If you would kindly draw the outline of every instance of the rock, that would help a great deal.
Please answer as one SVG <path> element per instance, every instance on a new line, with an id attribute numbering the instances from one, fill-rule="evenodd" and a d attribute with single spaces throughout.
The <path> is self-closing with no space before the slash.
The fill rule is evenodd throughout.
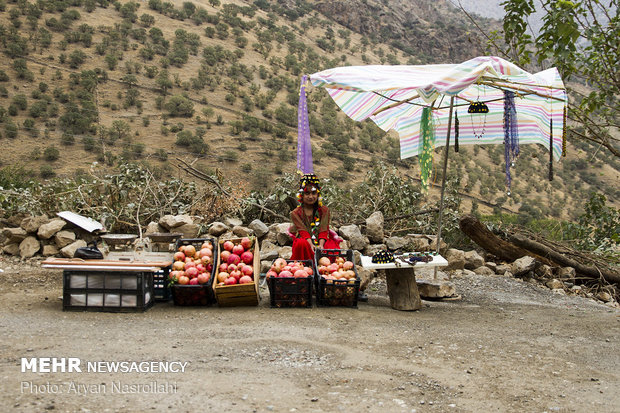
<path id="1" fill-rule="evenodd" d="M 288 223 L 284 223 L 282 224 L 278 224 L 276 228 L 276 240 L 279 245 L 284 246 L 288 245 L 292 245 L 292 239 L 289 233 L 290 224 Z"/>
<path id="2" fill-rule="evenodd" d="M 502 274 L 504 277 L 510 278 L 514 277 L 513 273 L 511 271 L 508 270 L 506 271 Z"/>
<path id="3" fill-rule="evenodd" d="M 408 245 L 410 245 L 412 249 L 412 251 L 417 251 L 421 252 L 430 250 L 430 241 L 424 236 L 407 236 L 406 238 L 408 241 Z"/>
<path id="4" fill-rule="evenodd" d="M 361 252 L 357 250 L 353 250 L 353 261 L 356 267 L 356 268 L 360 268 L 361 264 L 361 256 L 362 256 Z"/>
<path id="5" fill-rule="evenodd" d="M 31 258 L 39 251 L 41 246 L 39 241 L 36 237 L 32 236 L 27 236 L 19 245 L 19 253 L 21 258 Z"/>
<path id="6" fill-rule="evenodd" d="M 525 275 L 536 268 L 537 262 L 533 257 L 529 256 L 525 256 L 518 259 L 513 262 L 511 271 L 515 277 L 520 277 Z"/>
<path id="7" fill-rule="evenodd" d="M 189 224 L 194 224 L 193 219 L 188 215 L 167 215 L 160 217 L 159 224 L 167 230 L 175 229 L 184 225 Z"/>
<path id="8" fill-rule="evenodd" d="M 540 266 L 535 270 L 535 271 L 538 276 L 542 278 L 548 279 L 553 277 L 553 271 L 551 267 L 548 265 L 544 264 Z"/>
<path id="9" fill-rule="evenodd" d="M 260 246 L 260 256 L 261 260 L 265 260 L 272 261 L 279 257 L 278 249 L 279 247 L 268 240 L 264 240 Z"/>
<path id="10" fill-rule="evenodd" d="M 230 227 L 241 226 L 243 225 L 243 221 L 237 218 L 233 217 L 227 217 L 223 219 L 224 224 L 225 224 Z"/>
<path id="11" fill-rule="evenodd" d="M 417 280 L 416 278 L 416 283 L 419 291 L 420 297 L 425 298 L 444 298 L 453 297 L 457 294 L 453 283 L 447 281 Z"/>
<path id="12" fill-rule="evenodd" d="M 350 225 L 341 226 L 338 231 L 339 235 L 346 240 L 350 240 L 352 237 L 356 236 L 360 236 L 362 235 L 360 229 L 357 225 L 352 224 Z"/>
<path id="13" fill-rule="evenodd" d="M 60 218 L 56 218 L 47 223 L 40 226 L 37 233 L 39 239 L 49 239 L 59 231 L 66 225 L 66 221 Z"/>
<path id="14" fill-rule="evenodd" d="M 9 243 L 20 243 L 29 235 L 21 226 L 16 228 L 5 228 L 1 231 L 6 238 Z"/>
<path id="15" fill-rule="evenodd" d="M 76 241 L 62 248 L 60 252 L 63 257 L 69 258 L 73 258 L 76 250 L 81 247 L 86 247 L 87 245 L 85 241 L 83 240 L 76 240 Z"/>
<path id="16" fill-rule="evenodd" d="M 482 265 L 483 266 L 478 267 L 473 270 L 475 274 L 486 276 L 493 276 L 497 274 L 493 271 L 493 270 L 486 266 Z"/>
<path id="17" fill-rule="evenodd" d="M 156 233 L 166 233 L 167 229 L 157 223 L 152 221 L 147 226 L 145 230 L 145 235 Z"/>
<path id="18" fill-rule="evenodd" d="M 596 296 L 596 298 L 604 302 L 608 302 L 612 301 L 612 298 L 611 294 L 605 291 L 600 291 Z"/>
<path id="19" fill-rule="evenodd" d="M 70 244 L 76 240 L 76 237 L 74 232 L 66 230 L 62 230 L 55 234 L 54 239 L 55 243 L 58 248 L 62 248 Z"/>
<path id="20" fill-rule="evenodd" d="M 384 244 L 370 244 L 368 245 L 367 245 L 363 252 L 364 252 L 364 255 L 372 257 L 375 253 L 379 251 L 386 250 L 386 245 Z"/>
<path id="21" fill-rule="evenodd" d="M 361 281 L 360 282 L 360 290 L 363 291 L 365 290 L 374 276 L 376 272 L 377 271 L 367 269 L 360 266 L 358 266 L 357 269 L 357 273 Z"/>
<path id="22" fill-rule="evenodd" d="M 570 281 L 574 281 L 576 276 L 576 270 L 572 267 L 563 267 L 559 269 L 558 274 L 558 278 L 564 280 Z"/>
<path id="23" fill-rule="evenodd" d="M 208 234 L 213 236 L 215 237 L 219 237 L 230 229 L 228 226 L 221 222 L 213 222 L 209 228 L 208 230 Z"/>
<path id="24" fill-rule="evenodd" d="M 571 288 L 571 291 L 577 294 L 582 292 L 582 287 L 577 285 L 573 285 Z"/>
<path id="25" fill-rule="evenodd" d="M 268 240 L 273 243 L 277 243 L 277 239 L 278 227 L 279 224 L 275 223 L 277 224 L 272 224 L 268 226 L 269 230 L 269 232 L 265 235 L 264 240 Z"/>
<path id="26" fill-rule="evenodd" d="M 271 260 L 261 260 L 260 263 L 260 272 L 262 273 L 266 273 L 270 268 L 273 261 Z M 261 258 L 263 258 L 262 256 L 261 254 Z"/>
<path id="27" fill-rule="evenodd" d="M 463 266 L 467 269 L 474 270 L 484 265 L 484 261 L 483 257 L 479 255 L 477 251 L 473 250 L 465 252 L 464 256 L 465 260 L 465 265 Z"/>
<path id="28" fill-rule="evenodd" d="M 278 249 L 278 253 L 280 257 L 285 259 L 287 260 L 291 258 L 292 254 L 292 247 L 288 246 L 285 246 Z"/>
<path id="29" fill-rule="evenodd" d="M 42 215 L 38 216 L 32 216 L 24 218 L 20 223 L 20 227 L 29 233 L 36 233 L 41 225 L 45 224 L 49 222 L 49 217 L 46 215 Z"/>
<path id="30" fill-rule="evenodd" d="M 396 237 L 391 237 L 386 240 L 386 244 L 387 248 L 391 251 L 395 251 L 401 249 L 407 245 L 407 239 L 404 237 L 398 237 L 394 236 Z"/>
<path id="31" fill-rule="evenodd" d="M 434 268 L 419 268 L 415 270 L 415 274 L 416 280 L 441 281 L 446 281 L 450 279 L 449 274 L 441 270 L 438 269 L 436 279 L 435 274 Z M 455 271 L 461 271 L 460 269 Z"/>
<path id="32" fill-rule="evenodd" d="M 470 270 L 464 269 L 462 270 L 463 276 L 472 277 L 472 276 L 476 276 L 477 274 Z"/>
<path id="33" fill-rule="evenodd" d="M 370 241 L 379 243 L 383 242 L 384 232 L 384 217 L 382 212 L 377 211 L 372 214 L 366 219 L 366 234 Z"/>
<path id="34" fill-rule="evenodd" d="M 233 234 L 234 234 L 238 237 L 246 237 L 252 234 L 252 230 L 250 228 L 243 226 L 234 226 L 232 230 Z"/>
<path id="35" fill-rule="evenodd" d="M 560 289 L 551 289 L 552 293 L 559 295 L 566 295 L 566 293 L 563 288 L 558 288 Z"/>
<path id="36" fill-rule="evenodd" d="M 361 251 L 365 249 L 369 244 L 370 243 L 368 238 L 367 237 L 360 234 L 361 235 L 356 235 L 352 236 L 349 240 L 350 248 L 356 250 Z"/>
<path id="37" fill-rule="evenodd" d="M 485 265 L 496 273 L 497 273 L 497 264 L 494 262 L 490 261 L 483 264 Z"/>
<path id="38" fill-rule="evenodd" d="M 428 236 L 431 237 L 430 248 L 431 251 L 436 251 L 437 249 L 437 243 L 436 236 Z M 448 247 L 448 245 L 442 239 L 440 247 L 440 253 L 443 254 L 446 250 Z"/>
<path id="39" fill-rule="evenodd" d="M 548 281 L 545 284 L 547 287 L 553 290 L 558 289 L 563 289 L 564 287 L 564 285 L 560 280 L 556 279 L 552 279 Z"/>
<path id="40" fill-rule="evenodd" d="M 456 249 L 451 248 L 446 251 L 444 256 L 449 264 L 444 270 L 465 269 L 465 255 L 464 251 Z"/>
<path id="41" fill-rule="evenodd" d="M 50 245 L 44 245 L 42 251 L 42 255 L 46 257 L 53 256 L 57 255 L 59 252 L 59 250 L 57 246 L 53 244 L 48 244 Z"/>
<path id="42" fill-rule="evenodd" d="M 197 238 L 199 233 L 200 228 L 199 225 L 191 223 L 192 224 L 184 224 L 180 226 L 175 227 L 174 230 L 175 232 L 183 234 L 183 238 Z"/>
<path id="43" fill-rule="evenodd" d="M 19 254 L 19 243 L 8 243 L 10 244 L 6 244 L 3 248 L 3 252 L 6 254 L 15 256 Z"/>
<path id="44" fill-rule="evenodd" d="M 259 219 L 255 219 L 250 223 L 248 227 L 253 231 L 257 238 L 261 238 L 268 234 L 269 230 L 269 229 L 266 224 L 265 224 L 261 221 Z"/>
<path id="45" fill-rule="evenodd" d="M 496 266 L 496 273 L 500 275 L 504 275 L 507 271 L 510 271 L 512 274 L 512 266 L 509 264 L 501 264 Z"/>

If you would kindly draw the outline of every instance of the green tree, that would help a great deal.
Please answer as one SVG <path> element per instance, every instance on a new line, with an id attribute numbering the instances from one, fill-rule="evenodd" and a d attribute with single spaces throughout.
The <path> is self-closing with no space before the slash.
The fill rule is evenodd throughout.
<path id="1" fill-rule="evenodd" d="M 570 1 L 566 0 L 541 0 L 542 6 L 546 13 L 538 36 L 534 38 L 529 34 L 531 30 L 528 19 L 535 9 L 533 0 L 505 0 L 502 4 L 506 12 L 503 22 L 503 34 L 507 47 L 500 45 L 491 38 L 492 46 L 505 56 L 523 66 L 531 64 L 534 57 L 537 64 L 546 66 L 551 65 L 556 66 L 565 81 L 570 79 L 587 85 L 591 91 L 583 92 L 583 88 L 570 88 L 569 95 L 576 98 L 569 103 L 568 118 L 577 124 L 570 129 L 571 136 L 581 140 L 587 140 L 603 146 L 616 157 L 620 157 L 620 141 L 617 134 L 620 128 L 618 121 L 620 89 L 620 48 L 617 40 L 620 36 L 620 14 L 617 0 L 606 2 L 595 0 Z"/>
<path id="2" fill-rule="evenodd" d="M 168 112 L 170 116 L 177 117 L 192 117 L 194 112 L 193 106 L 193 102 L 186 97 L 181 95 L 175 95 L 169 99 L 164 106 Z"/>

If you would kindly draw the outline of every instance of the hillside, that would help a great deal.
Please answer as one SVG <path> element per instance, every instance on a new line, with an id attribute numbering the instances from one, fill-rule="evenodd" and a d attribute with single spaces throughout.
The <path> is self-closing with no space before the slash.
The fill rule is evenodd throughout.
<path id="1" fill-rule="evenodd" d="M 307 2 L 303 1 L 163 1 L 112 3 L 103 0 L 0 2 L 0 39 L 4 58 L 0 63 L 0 131 L 3 150 L 0 156 L 0 167 L 13 167 L 21 173 L 40 179 L 86 173 L 94 161 L 109 166 L 129 160 L 147 162 L 160 176 L 184 175 L 175 158 L 180 158 L 211 174 L 218 170 L 224 177 L 246 189 L 267 190 L 277 175 L 295 170 L 296 110 L 300 75 L 340 65 L 445 63 L 461 61 L 484 53 L 474 32 L 450 2 L 429 0 L 399 1 L 348 0 Z M 450 175 L 460 177 L 462 193 L 518 212 L 519 208 L 534 214 L 567 218 L 577 215 L 590 190 L 602 191 L 616 205 L 620 204 L 619 162 L 586 145 L 569 145 L 568 158 L 555 167 L 555 181 L 547 182 L 547 151 L 540 147 L 524 148 L 513 176 L 513 195 L 507 198 L 504 184 L 502 147 L 464 148 L 450 155 Z M 380 160 L 397 164 L 403 173 L 418 177 L 417 160 L 398 161 L 398 141 L 369 122 L 355 123 L 343 117 L 323 90 L 310 90 L 308 98 L 316 171 L 322 176 L 329 176 L 345 185 L 364 176 L 369 161 Z M 472 202 L 466 200 L 464 207 L 468 211 Z"/>

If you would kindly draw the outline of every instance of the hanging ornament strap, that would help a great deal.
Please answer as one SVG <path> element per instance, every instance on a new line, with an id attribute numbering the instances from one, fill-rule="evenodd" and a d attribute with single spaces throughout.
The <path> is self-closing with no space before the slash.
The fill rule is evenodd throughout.
<path id="1" fill-rule="evenodd" d="M 510 91 L 504 91 L 504 133 L 505 155 L 505 165 L 506 183 L 509 196 L 511 189 L 511 175 L 510 168 L 514 166 L 514 163 L 519 154 L 519 145 L 518 130 L 516 108 L 514 100 L 514 92 Z"/>
<path id="2" fill-rule="evenodd" d="M 553 120 L 551 117 L 550 124 L 550 129 L 549 148 L 549 181 L 553 181 Z"/>
<path id="3" fill-rule="evenodd" d="M 566 157 L 566 148 L 567 142 L 566 138 L 567 126 L 567 109 L 566 104 L 563 109 L 563 120 L 562 141 L 562 157 Z"/>
<path id="4" fill-rule="evenodd" d="M 432 115 L 431 107 L 424 107 L 422 113 L 420 128 L 420 133 L 422 137 L 422 146 L 419 155 L 419 159 L 421 171 L 421 176 L 422 192 L 426 194 L 428 191 L 429 182 L 433 164 L 433 153 L 435 141 L 435 133 Z"/>
<path id="5" fill-rule="evenodd" d="M 459 125 L 458 113 L 459 112 L 455 111 L 455 116 L 454 120 L 455 124 L 455 142 L 454 147 L 455 153 L 458 153 L 459 151 L 459 132 L 460 134 Z"/>

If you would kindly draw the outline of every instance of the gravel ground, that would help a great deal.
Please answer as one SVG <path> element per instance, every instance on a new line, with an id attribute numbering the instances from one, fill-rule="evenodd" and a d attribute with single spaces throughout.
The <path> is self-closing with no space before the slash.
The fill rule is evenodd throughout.
<path id="1" fill-rule="evenodd" d="M 513 278 L 470 276 L 453 279 L 461 299 L 452 301 L 424 301 L 420 311 L 403 312 L 390 309 L 383 279 L 375 279 L 369 289 L 369 303 L 360 303 L 359 308 L 270 309 L 267 289 L 258 307 L 217 308 L 174 307 L 171 303 L 159 303 L 145 313 L 62 312 L 62 273 L 5 260 L 0 262 L 0 292 L 2 311 L 0 316 L 2 377 L 0 399 L 5 411 L 35 412 L 40 411 L 84 412 L 147 411 L 335 412 L 339 411 L 438 412 L 619 412 L 620 400 L 620 311 L 583 297 L 557 295 L 546 289 Z M 149 361 L 186 362 L 184 372 L 87 372 L 86 363 L 98 361 L 139 363 Z M 80 358 L 83 372 L 34 373 L 21 371 L 21 359 L 35 357 Z"/>

